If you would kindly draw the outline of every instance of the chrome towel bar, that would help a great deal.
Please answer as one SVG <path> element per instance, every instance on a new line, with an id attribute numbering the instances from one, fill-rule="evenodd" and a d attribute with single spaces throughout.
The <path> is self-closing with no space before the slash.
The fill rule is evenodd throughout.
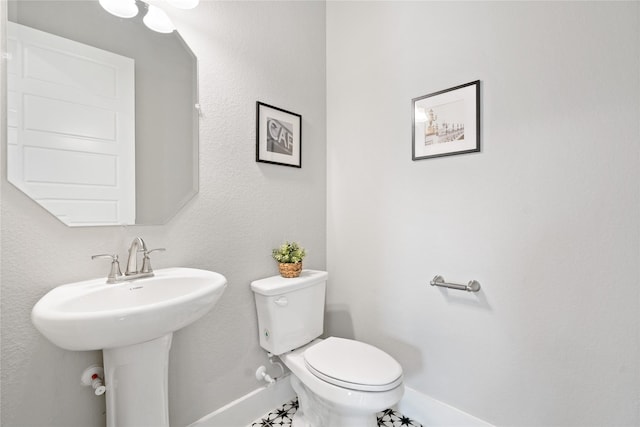
<path id="1" fill-rule="evenodd" d="M 450 283 L 446 283 L 443 277 L 437 274 L 430 283 L 432 286 L 436 286 L 443 287 L 460 290 L 464 290 L 470 292 L 478 292 L 481 288 L 480 283 L 475 280 L 471 280 L 467 285 Z"/>

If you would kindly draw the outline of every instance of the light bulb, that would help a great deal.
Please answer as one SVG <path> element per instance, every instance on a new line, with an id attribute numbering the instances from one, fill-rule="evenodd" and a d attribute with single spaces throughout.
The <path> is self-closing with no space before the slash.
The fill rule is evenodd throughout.
<path id="1" fill-rule="evenodd" d="M 123 18 L 131 18 L 136 16 L 139 11 L 137 6 L 134 0 L 99 0 L 99 4 L 107 11 L 113 15 Z"/>
<path id="2" fill-rule="evenodd" d="M 166 2 L 179 9 L 192 9 L 199 5 L 199 0 L 166 0 Z"/>
<path id="3" fill-rule="evenodd" d="M 149 5 L 147 13 L 143 19 L 144 24 L 149 28 L 154 31 L 162 33 L 170 33 L 176 29 L 173 23 L 166 13 L 161 9 L 153 5 Z"/>

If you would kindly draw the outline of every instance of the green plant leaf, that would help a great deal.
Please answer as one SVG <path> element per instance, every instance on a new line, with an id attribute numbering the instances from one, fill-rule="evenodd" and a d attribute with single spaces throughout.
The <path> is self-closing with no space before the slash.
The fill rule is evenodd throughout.
<path id="1" fill-rule="evenodd" d="M 284 263 L 296 263 L 301 262 L 306 255 L 305 249 L 296 242 L 287 242 L 272 250 L 272 256 L 277 262 Z"/>

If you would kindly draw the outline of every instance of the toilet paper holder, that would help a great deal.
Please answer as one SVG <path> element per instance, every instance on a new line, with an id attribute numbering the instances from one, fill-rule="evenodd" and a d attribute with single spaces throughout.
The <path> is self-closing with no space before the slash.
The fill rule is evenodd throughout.
<path id="1" fill-rule="evenodd" d="M 441 275 L 437 275 L 431 280 L 430 284 L 433 286 L 443 287 L 452 289 L 463 290 L 470 292 L 477 292 L 481 289 L 481 285 L 478 281 L 474 280 L 469 281 L 467 285 L 461 284 L 449 283 L 445 282 L 445 280 Z"/>

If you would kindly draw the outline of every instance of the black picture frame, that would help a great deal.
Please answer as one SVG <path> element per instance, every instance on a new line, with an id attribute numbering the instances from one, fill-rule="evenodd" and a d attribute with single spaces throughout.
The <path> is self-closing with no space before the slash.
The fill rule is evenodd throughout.
<path id="1" fill-rule="evenodd" d="M 256 161 L 259 162 L 301 168 L 301 136 L 302 116 L 298 114 L 258 101 L 256 103 Z"/>
<path id="2" fill-rule="evenodd" d="M 412 161 L 476 152 L 480 152 L 480 81 L 478 80 L 412 99 Z"/>

